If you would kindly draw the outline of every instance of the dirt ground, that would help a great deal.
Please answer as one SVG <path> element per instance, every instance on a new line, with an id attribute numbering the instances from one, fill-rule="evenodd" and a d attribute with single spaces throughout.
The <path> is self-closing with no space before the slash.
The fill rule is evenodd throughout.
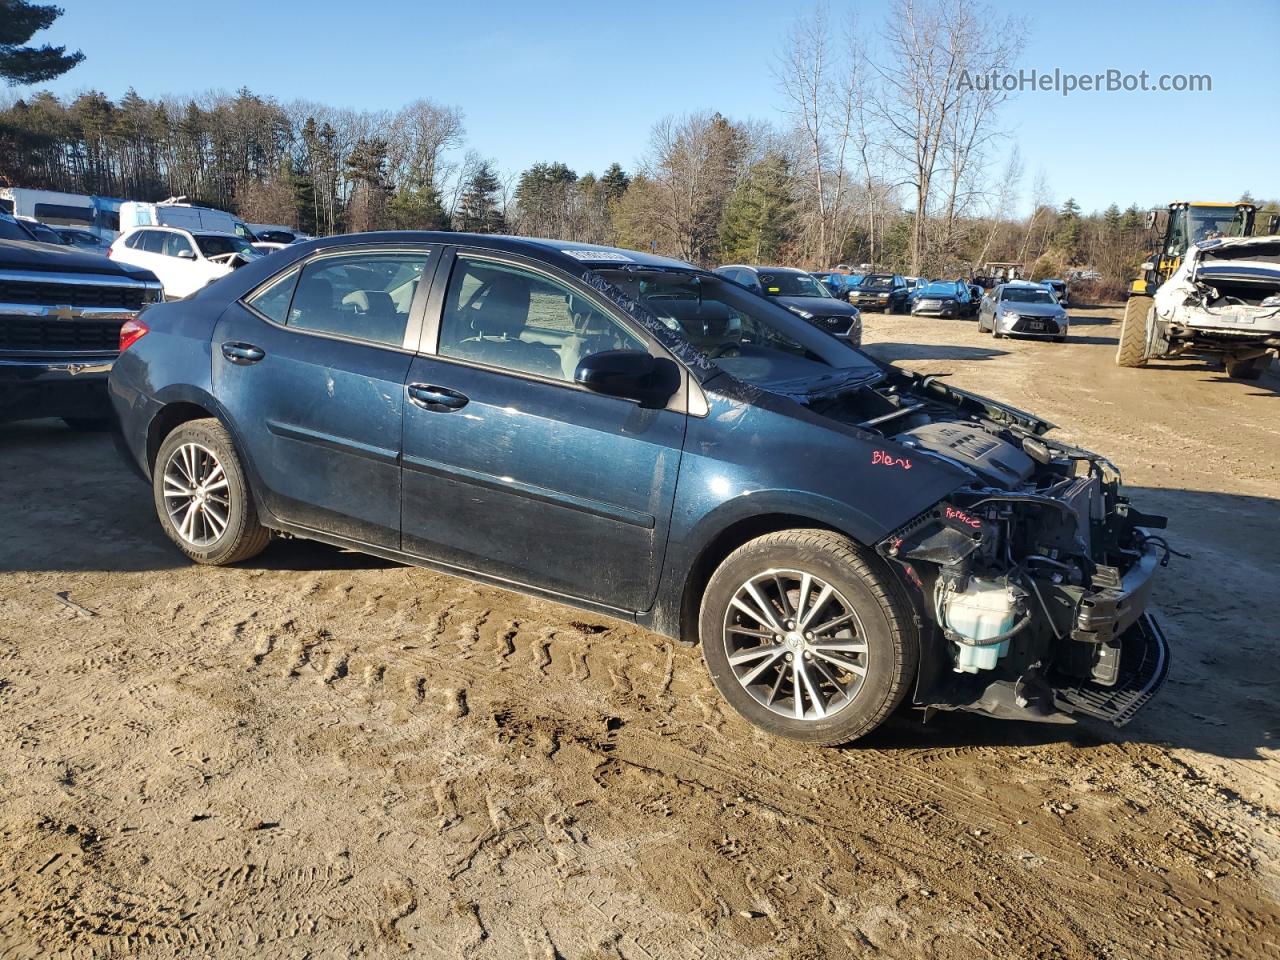
<path id="1" fill-rule="evenodd" d="M 191 567 L 161 535 L 147 489 L 121 466 L 108 437 L 76 435 L 51 422 L 0 426 L 0 957 L 111 956 L 550 958 L 627 958 L 1027 957 L 1046 958 L 1257 957 L 1280 955 L 1280 644 L 1275 605 L 1280 589 L 1280 377 L 1246 385 L 1192 363 L 1123 371 L 1112 366 L 1118 310 L 1076 310 L 1070 344 L 991 340 L 968 322 L 868 316 L 875 352 L 1054 419 L 1064 438 L 1107 454 L 1121 466 L 1141 508 L 1171 515 L 1170 541 L 1192 557 L 1164 570 L 1155 595 L 1175 651 L 1169 683 L 1129 728 L 1036 725 L 904 711 L 869 739 L 845 750 L 813 750 L 756 734 L 718 702 L 697 652 L 632 627 L 501 591 L 304 542 L 280 541 L 251 563 L 230 570 Z"/>

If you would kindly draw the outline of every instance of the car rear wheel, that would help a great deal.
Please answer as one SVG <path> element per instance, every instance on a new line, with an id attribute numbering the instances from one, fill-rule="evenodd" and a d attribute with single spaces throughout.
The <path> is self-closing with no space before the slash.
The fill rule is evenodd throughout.
<path id="1" fill-rule="evenodd" d="M 1263 373 L 1269 360 L 1268 356 L 1262 356 L 1241 360 L 1228 360 L 1225 365 L 1227 375 L 1232 378 L 1249 381 L 1254 381 L 1259 379 Z"/>
<path id="2" fill-rule="evenodd" d="M 909 605 L 889 572 L 848 538 L 826 530 L 789 530 L 756 538 L 734 551 L 714 573 L 703 596 L 699 626 L 704 658 L 713 682 L 732 707 L 748 721 L 769 733 L 813 744 L 830 745 L 855 740 L 879 726 L 904 697 L 917 670 L 918 646 Z"/>
<path id="3" fill-rule="evenodd" d="M 1116 364 L 1122 367 L 1142 367 L 1147 361 L 1148 357 L 1146 352 L 1148 315 L 1153 305 L 1153 298 L 1141 296 L 1131 296 L 1126 302 L 1120 335 L 1117 349 Z"/>
<path id="4" fill-rule="evenodd" d="M 166 437 L 160 447 L 153 472 L 153 493 L 158 516 L 167 534 L 188 557 L 201 564 L 224 565 L 242 561 L 260 553 L 270 541 L 270 531 L 260 525 L 244 473 L 229 434 L 219 421 L 211 418 L 184 422 Z"/>

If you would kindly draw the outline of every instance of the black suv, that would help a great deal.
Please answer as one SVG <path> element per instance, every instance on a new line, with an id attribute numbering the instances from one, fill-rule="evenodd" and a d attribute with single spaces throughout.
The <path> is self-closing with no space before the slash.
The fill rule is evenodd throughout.
<path id="1" fill-rule="evenodd" d="M 849 302 L 863 309 L 877 309 L 894 313 L 906 312 L 911 289 L 903 276 L 894 274 L 877 273 L 864 276 L 857 286 L 849 291 Z"/>
<path id="2" fill-rule="evenodd" d="M 106 394 L 106 377 L 119 351 L 122 325 L 135 318 L 145 304 L 162 299 L 161 286 L 153 273 L 73 248 L 37 242 L 22 223 L 0 212 L 0 421 L 59 416 L 78 429 L 108 423 L 111 413 Z"/>
<path id="3" fill-rule="evenodd" d="M 860 310 L 835 297 L 826 286 L 811 274 L 794 268 L 735 265 L 727 265 L 714 269 L 715 274 L 742 285 L 756 294 L 770 298 L 818 328 L 855 346 L 861 346 L 862 332 Z"/>

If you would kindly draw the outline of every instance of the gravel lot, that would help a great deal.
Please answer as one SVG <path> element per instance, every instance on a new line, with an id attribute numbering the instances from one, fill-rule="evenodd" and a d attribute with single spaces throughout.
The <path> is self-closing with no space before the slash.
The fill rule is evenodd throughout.
<path id="1" fill-rule="evenodd" d="M 327 957 L 417 955 L 470 958 L 678 958 L 975 957 L 1112 958 L 1280 956 L 1280 632 L 1273 606 L 1280 591 L 1280 377 L 1240 384 L 1207 366 L 1184 363 L 1121 371 L 1112 365 L 1119 310 L 1077 310 L 1068 345 L 990 339 L 969 322 L 868 316 L 867 337 L 876 352 L 1043 415 L 1061 425 L 1060 436 L 1115 459 L 1142 508 L 1171 515 L 1170 541 L 1193 558 L 1173 561 L 1155 590 L 1176 658 L 1162 695 L 1129 728 L 1035 725 L 903 712 L 870 739 L 846 750 L 813 750 L 757 735 L 718 702 L 697 653 L 638 629 L 529 598 L 304 542 L 280 541 L 251 563 L 231 570 L 190 567 L 160 534 L 147 489 L 123 467 L 107 437 L 74 434 L 53 423 L 0 424 L 0 957 L 103 956 Z"/>

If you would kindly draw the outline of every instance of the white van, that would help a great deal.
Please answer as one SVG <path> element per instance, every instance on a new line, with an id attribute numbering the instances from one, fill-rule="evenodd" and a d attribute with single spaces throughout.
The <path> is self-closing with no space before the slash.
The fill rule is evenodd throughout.
<path id="1" fill-rule="evenodd" d="M 155 203 L 128 201 L 122 204 L 119 213 L 120 229 L 123 233 L 136 226 L 170 226 L 198 232 L 231 234 L 253 244 L 255 236 L 243 221 L 231 214 L 221 210 L 187 204 L 182 196 Z"/>

